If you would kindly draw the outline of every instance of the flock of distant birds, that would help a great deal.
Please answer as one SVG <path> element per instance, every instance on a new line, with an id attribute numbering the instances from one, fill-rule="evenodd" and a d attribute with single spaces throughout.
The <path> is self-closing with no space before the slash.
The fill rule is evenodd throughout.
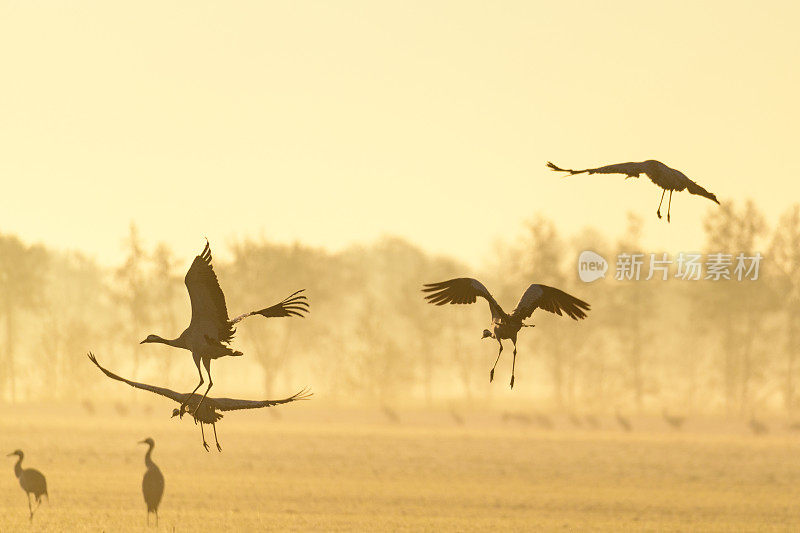
<path id="1" fill-rule="evenodd" d="M 513 412 L 507 411 L 502 414 L 503 422 L 525 425 L 535 425 L 544 430 L 551 430 L 556 428 L 556 423 L 553 417 L 539 412 Z M 569 412 L 567 418 L 571 425 L 577 428 L 601 429 L 601 423 L 598 417 L 592 414 L 587 414 L 582 417 L 575 413 Z M 664 408 L 660 416 L 668 426 L 674 430 L 681 430 L 687 420 L 687 416 L 671 414 Z M 755 435 L 764 435 L 769 433 L 769 426 L 763 421 L 752 415 L 747 422 L 748 429 Z M 614 413 L 614 422 L 623 432 L 631 432 L 635 429 L 630 418 L 626 416 L 616 409 Z M 786 429 L 793 432 L 800 431 L 800 422 L 793 422 L 787 425 Z M 457 420 L 454 413 L 454 419 L 458 425 L 463 425 L 463 419 L 459 414 Z"/>
<path id="2" fill-rule="evenodd" d="M 230 347 L 238 323 L 254 314 L 266 317 L 302 317 L 309 312 L 309 303 L 302 288 L 275 305 L 229 318 L 226 301 L 213 268 L 209 242 L 193 261 L 184 279 L 192 307 L 190 324 L 177 338 L 168 339 L 151 333 L 140 343 L 159 343 L 190 351 L 199 375 L 199 382 L 191 393 L 179 393 L 169 389 L 126 379 L 102 367 L 91 351 L 87 357 L 109 378 L 168 398 L 179 404 L 171 416 L 181 418 L 188 412 L 200 427 L 203 446 L 209 452 L 204 432 L 205 424 L 212 427 L 218 451 L 223 451 L 216 433 L 216 423 L 223 417 L 222 412 L 268 407 L 310 398 L 313 394 L 306 388 L 286 398 L 275 400 L 254 400 L 208 397 L 212 386 L 211 361 L 223 357 L 244 355 Z M 491 329 L 484 330 L 482 338 L 494 338 L 499 344 L 498 356 L 490 371 L 490 383 L 494 378 L 494 372 L 503 350 L 502 340 L 510 340 L 514 346 L 510 386 L 513 390 L 517 337 L 520 329 L 535 325 L 523 323 L 538 309 L 577 320 L 585 319 L 591 305 L 557 288 L 534 283 L 526 289 L 512 313 L 506 313 L 484 285 L 476 279 L 463 277 L 424 285 L 425 299 L 435 305 L 475 303 L 479 296 L 488 302 L 491 315 Z M 654 159 L 579 170 L 563 169 L 548 161 L 547 168 L 570 174 L 622 174 L 629 178 L 645 175 L 663 190 L 656 214 L 661 219 L 661 207 L 666 191 L 670 192 L 666 217 L 669 223 L 672 193 L 685 190 L 718 203 L 717 197 L 681 173 Z M 158 509 L 164 490 L 164 476 L 151 458 L 155 443 L 151 437 L 139 442 L 149 446 L 145 456 L 146 471 L 143 478 L 142 489 L 147 508 L 148 526 L 151 512 L 158 518 Z M 21 486 L 28 496 L 30 520 L 41 503 L 41 496 L 48 496 L 45 477 L 36 469 L 22 469 L 23 451 L 17 450 L 11 454 L 18 457 L 14 470 Z M 665 415 L 665 420 L 676 428 L 681 426 L 684 419 Z M 201 367 L 201 362 L 209 382 L 202 396 L 196 393 L 205 381 Z M 617 412 L 617 422 L 630 432 L 630 423 Z M 508 417 L 524 421 L 523 415 L 517 414 Z M 31 503 L 31 494 L 38 504 L 34 510 Z M 586 417 L 588 423 L 598 423 L 594 417 Z"/>

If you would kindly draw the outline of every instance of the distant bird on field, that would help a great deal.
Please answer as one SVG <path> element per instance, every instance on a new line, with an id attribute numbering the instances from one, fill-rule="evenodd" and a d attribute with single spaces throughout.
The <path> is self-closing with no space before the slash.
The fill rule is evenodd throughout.
<path id="1" fill-rule="evenodd" d="M 588 414 L 584 417 L 586 421 L 592 428 L 596 429 L 600 427 L 600 424 L 598 420 L 595 416 L 591 414 Z"/>
<path id="2" fill-rule="evenodd" d="M 550 430 L 554 428 L 554 423 L 550 417 L 543 413 L 539 413 L 535 412 L 533 415 L 533 419 L 536 424 L 540 427 L 544 429 Z"/>
<path id="3" fill-rule="evenodd" d="M 615 416 L 617 421 L 620 426 L 624 431 L 629 432 L 632 430 L 632 425 L 628 418 L 627 418 L 620 413 L 618 409 L 615 412 Z"/>
<path id="4" fill-rule="evenodd" d="M 49 498 L 45 476 L 40 471 L 31 468 L 23 469 L 21 465 L 24 457 L 23 452 L 19 449 L 7 455 L 10 457 L 16 455 L 18 459 L 14 467 L 14 472 L 22 489 L 26 492 L 28 499 L 30 518 L 31 522 L 35 511 L 40 507 L 42 495 L 47 496 L 49 503 Z M 33 494 L 37 503 L 36 509 L 32 509 L 30 495 Z"/>
<path id="5" fill-rule="evenodd" d="M 748 425 L 752 432 L 756 435 L 762 435 L 768 433 L 769 430 L 766 424 L 752 416 L 751 417 Z"/>
<path id="6" fill-rule="evenodd" d="M 172 417 L 178 416 L 182 417 L 187 408 L 194 408 L 192 415 L 196 423 L 200 423 L 201 433 L 204 447 L 208 452 L 209 448 L 204 436 L 203 424 L 210 424 L 214 430 L 215 441 L 218 450 L 221 451 L 221 446 L 218 441 L 215 424 L 224 416 L 217 411 L 227 411 L 267 407 L 310 398 L 313 394 L 305 388 L 291 397 L 278 400 L 264 400 L 258 401 L 238 399 L 206 397 L 200 407 L 201 398 L 199 394 L 191 393 L 179 393 L 168 389 L 142 383 L 134 382 L 121 377 L 111 372 L 100 365 L 93 354 L 89 352 L 88 357 L 102 372 L 112 379 L 123 382 L 133 387 L 149 391 L 166 397 L 182 405 L 172 410 Z"/>
<path id="7" fill-rule="evenodd" d="M 233 350 L 228 346 L 232 340 L 235 332 L 234 325 L 246 318 L 256 314 L 266 317 L 302 317 L 309 309 L 306 296 L 300 294 L 304 289 L 294 293 L 279 303 L 267 308 L 242 314 L 229 320 L 225 298 L 211 264 L 212 258 L 208 241 L 203 252 L 195 258 L 185 277 L 185 284 L 190 296 L 192 315 L 189 326 L 176 339 L 165 339 L 157 335 L 150 334 L 141 343 L 161 343 L 191 351 L 194 362 L 200 376 L 200 381 L 192 392 L 196 392 L 205 381 L 199 364 L 202 361 L 209 379 L 209 383 L 205 393 L 195 409 L 200 407 L 213 384 L 210 372 L 211 360 L 226 356 L 241 356 L 242 352 Z"/>
<path id="8" fill-rule="evenodd" d="M 530 425 L 532 423 L 532 419 L 528 414 L 519 412 L 503 412 L 501 418 L 503 422 L 510 422 L 512 421 L 521 423 L 526 425 Z"/>
<path id="9" fill-rule="evenodd" d="M 684 416 L 678 416 L 669 414 L 666 409 L 662 409 L 662 417 L 672 428 L 677 429 L 681 429 L 686 419 Z"/>
<path id="10" fill-rule="evenodd" d="M 490 372 L 490 383 L 493 379 L 494 371 L 503 350 L 502 339 L 510 339 L 514 347 L 510 386 L 513 390 L 517 335 L 521 328 L 534 326 L 522 323 L 538 308 L 561 316 L 562 312 L 571 318 L 578 320 L 586 317 L 585 311 L 590 309 L 589 304 L 558 289 L 544 285 L 536 284 L 530 285 L 511 314 L 505 312 L 481 282 L 472 278 L 457 278 L 442 282 L 426 284 L 422 290 L 428 293 L 425 297 L 429 302 L 436 305 L 453 304 L 470 304 L 476 302 L 477 296 L 487 300 L 492 317 L 492 330 L 483 330 L 483 338 L 495 338 L 500 346 L 498 356 Z"/>
<path id="11" fill-rule="evenodd" d="M 139 444 L 148 444 L 148 450 L 145 456 L 145 464 L 147 468 L 142 481 L 142 490 L 147 509 L 147 524 L 149 527 L 149 517 L 151 512 L 155 514 L 156 518 L 156 527 L 158 524 L 158 508 L 162 498 L 164 491 L 165 484 L 164 477 L 159 468 L 151 459 L 151 455 L 155 445 L 153 438 L 147 438 L 139 442 Z"/>
<path id="12" fill-rule="evenodd" d="M 708 191 L 690 179 L 681 172 L 655 160 L 648 160 L 641 162 L 631 162 L 609 165 L 590 169 L 576 170 L 560 168 L 551 162 L 546 163 L 548 167 L 555 171 L 566 172 L 572 175 L 583 173 L 594 174 L 625 174 L 627 179 L 633 177 L 637 178 L 642 174 L 647 175 L 654 184 L 664 189 L 657 211 L 657 217 L 661 218 L 660 208 L 666 191 L 669 190 L 670 194 L 668 204 L 667 221 L 670 222 L 670 212 L 671 200 L 673 191 L 680 191 L 687 190 L 691 193 L 705 197 L 718 204 L 719 202 L 714 194 Z"/>
<path id="13" fill-rule="evenodd" d="M 122 401 L 118 401 L 114 403 L 114 408 L 117 413 L 120 417 L 124 417 L 129 415 L 129 410 L 128 405 L 122 402 Z"/>
<path id="14" fill-rule="evenodd" d="M 386 404 L 382 404 L 381 410 L 385 417 L 391 422 L 397 424 L 401 423 L 401 419 L 399 415 L 393 408 Z"/>
<path id="15" fill-rule="evenodd" d="M 465 424 L 465 420 L 461 414 L 453 407 L 450 408 L 450 413 L 451 417 L 456 424 L 460 426 L 462 426 Z"/>
<path id="16" fill-rule="evenodd" d="M 90 415 L 94 415 L 96 410 L 95 409 L 94 403 L 90 400 L 88 399 L 84 399 L 81 403 L 82 406 L 86 413 Z"/>

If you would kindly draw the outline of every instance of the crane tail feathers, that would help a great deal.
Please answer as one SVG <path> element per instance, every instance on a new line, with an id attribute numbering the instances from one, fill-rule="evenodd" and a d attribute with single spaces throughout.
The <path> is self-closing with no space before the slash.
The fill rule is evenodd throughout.
<path id="1" fill-rule="evenodd" d="M 268 318 L 273 317 L 298 317 L 302 318 L 310 309 L 310 305 L 306 296 L 302 293 L 306 289 L 302 289 L 293 293 L 282 301 L 275 305 L 250 313 L 250 315 L 257 314 Z"/>
<path id="2" fill-rule="evenodd" d="M 302 289 L 292 294 L 279 303 L 272 306 L 240 315 L 230 321 L 231 325 L 235 324 L 248 317 L 255 315 L 260 315 L 267 318 L 280 317 L 298 317 L 303 318 L 310 310 L 310 306 L 307 297 L 301 293 L 306 289 Z"/>

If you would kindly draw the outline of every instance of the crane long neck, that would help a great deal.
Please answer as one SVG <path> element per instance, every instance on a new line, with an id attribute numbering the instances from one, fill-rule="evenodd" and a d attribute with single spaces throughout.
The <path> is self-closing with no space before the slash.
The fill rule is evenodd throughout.
<path id="1" fill-rule="evenodd" d="M 149 447 L 147 453 L 146 451 L 145 460 L 145 464 L 148 468 L 149 469 L 155 467 L 155 463 L 152 461 L 151 456 L 154 446 L 154 444 L 148 444 Z"/>
<path id="2" fill-rule="evenodd" d="M 22 460 L 23 460 L 23 456 L 21 454 L 18 458 L 17 462 L 15 463 L 14 470 L 16 477 L 19 478 L 22 474 L 23 470 L 21 466 Z"/>
<path id="3" fill-rule="evenodd" d="M 174 339 L 166 339 L 158 336 L 158 342 L 174 347 L 183 348 L 184 346 L 182 342 L 182 338 L 180 336 Z"/>

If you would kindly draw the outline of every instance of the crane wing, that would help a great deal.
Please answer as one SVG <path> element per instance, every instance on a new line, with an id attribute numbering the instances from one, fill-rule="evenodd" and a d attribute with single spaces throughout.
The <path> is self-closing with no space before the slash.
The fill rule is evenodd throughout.
<path id="1" fill-rule="evenodd" d="M 89 359 L 107 376 L 112 379 L 123 382 L 133 387 L 145 390 L 164 396 L 177 402 L 182 403 L 188 395 L 176 392 L 169 389 L 163 388 L 142 383 L 134 382 L 117 375 L 111 372 L 100 365 L 93 353 L 89 352 L 88 355 Z"/>
<path id="2" fill-rule="evenodd" d="M 705 197 L 718 204 L 720 204 L 715 194 L 710 192 L 698 184 L 687 177 L 686 182 L 687 189 L 691 194 L 698 195 Z"/>
<path id="3" fill-rule="evenodd" d="M 250 400 L 223 398 L 214 398 L 213 401 L 215 408 L 221 411 L 226 411 L 246 409 L 251 409 L 267 407 L 288 403 L 295 401 L 308 399 L 314 394 L 307 389 L 304 389 L 291 396 L 283 399 L 275 400 Z"/>
<path id="4" fill-rule="evenodd" d="M 263 309 L 242 314 L 231 320 L 231 324 L 235 324 L 248 317 L 257 314 L 267 317 L 289 317 L 293 316 L 302 317 L 309 311 L 309 304 L 306 296 L 301 294 L 305 289 L 297 291 L 277 304 Z"/>
<path id="5" fill-rule="evenodd" d="M 431 294 L 426 295 L 425 298 L 430 303 L 437 305 L 452 304 L 470 304 L 476 302 L 477 297 L 482 297 L 488 301 L 493 320 L 505 316 L 505 313 L 485 286 L 480 282 L 473 278 L 455 278 L 450 280 L 436 283 L 425 284 L 422 290 Z"/>
<path id="6" fill-rule="evenodd" d="M 586 318 L 586 313 L 590 308 L 589 304 L 558 289 L 544 285 L 532 284 L 525 292 L 511 315 L 515 319 L 523 320 L 531 316 L 536 308 L 540 308 L 544 310 L 561 316 L 562 312 L 576 320 Z"/>
<path id="7" fill-rule="evenodd" d="M 551 162 L 547 162 L 547 167 L 554 171 L 567 172 L 572 175 L 583 173 L 594 174 L 598 173 L 605 174 L 623 174 L 630 177 L 636 177 L 645 172 L 641 162 L 630 162 L 608 165 L 596 168 L 577 170 L 560 168 Z"/>
<path id="8" fill-rule="evenodd" d="M 190 297 L 192 313 L 192 323 L 208 325 L 213 331 L 204 332 L 205 335 L 221 342 L 230 341 L 234 334 L 234 330 L 229 320 L 225 298 L 211 263 L 212 258 L 208 241 L 202 253 L 196 256 L 185 277 L 185 283 Z"/>

